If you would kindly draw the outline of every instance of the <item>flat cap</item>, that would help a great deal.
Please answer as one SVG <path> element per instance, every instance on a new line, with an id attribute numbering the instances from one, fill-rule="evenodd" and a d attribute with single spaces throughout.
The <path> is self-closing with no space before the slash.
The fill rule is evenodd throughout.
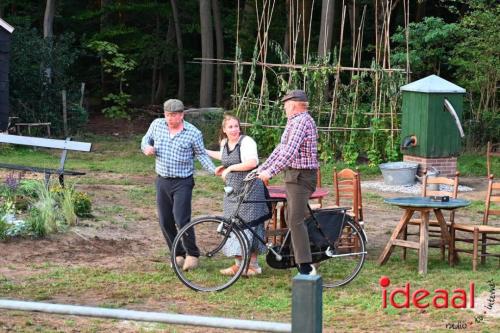
<path id="1" fill-rule="evenodd" d="M 306 93 L 302 90 L 291 90 L 282 98 L 282 102 L 285 102 L 290 100 L 294 101 L 298 101 L 307 102 L 308 100 Z"/>
<path id="2" fill-rule="evenodd" d="M 164 108 L 164 112 L 180 112 L 184 111 L 184 106 L 182 101 L 175 99 L 170 99 L 166 101 L 163 106 Z"/>

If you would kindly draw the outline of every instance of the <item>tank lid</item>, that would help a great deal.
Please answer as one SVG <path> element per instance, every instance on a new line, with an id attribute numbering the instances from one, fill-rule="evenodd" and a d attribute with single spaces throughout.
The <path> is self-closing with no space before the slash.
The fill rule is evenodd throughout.
<path id="1" fill-rule="evenodd" d="M 430 93 L 464 93 L 467 91 L 465 89 L 446 80 L 436 75 L 431 75 L 421 79 L 403 86 L 399 89 L 402 91 L 408 91 Z"/>

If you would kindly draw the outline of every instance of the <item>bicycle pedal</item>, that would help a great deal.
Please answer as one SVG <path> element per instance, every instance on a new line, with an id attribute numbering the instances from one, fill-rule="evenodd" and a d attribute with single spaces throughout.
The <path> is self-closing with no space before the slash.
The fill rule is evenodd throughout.
<path id="1" fill-rule="evenodd" d="M 325 254 L 330 257 L 333 257 L 334 256 L 336 252 L 334 248 L 333 250 L 331 247 L 328 247 L 326 251 L 325 249 Z"/>

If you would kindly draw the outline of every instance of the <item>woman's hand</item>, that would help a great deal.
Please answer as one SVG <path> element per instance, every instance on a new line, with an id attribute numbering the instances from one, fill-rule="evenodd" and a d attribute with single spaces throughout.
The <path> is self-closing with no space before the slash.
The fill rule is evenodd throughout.
<path id="1" fill-rule="evenodd" d="M 221 176 L 224 181 L 226 180 L 226 176 L 227 176 L 230 171 L 231 173 L 231 170 L 229 166 L 228 168 L 227 168 L 222 172 Z"/>
<path id="2" fill-rule="evenodd" d="M 215 171 L 215 175 L 217 176 L 221 176 L 224 170 L 224 166 L 221 165 L 221 166 L 216 167 Z"/>

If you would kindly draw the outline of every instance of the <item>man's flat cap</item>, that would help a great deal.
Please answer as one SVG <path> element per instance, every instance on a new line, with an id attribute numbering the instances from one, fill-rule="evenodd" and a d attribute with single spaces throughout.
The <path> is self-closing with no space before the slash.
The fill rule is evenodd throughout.
<path id="1" fill-rule="evenodd" d="M 306 93 L 302 90 L 291 90 L 282 98 L 282 102 L 285 102 L 290 100 L 292 101 L 296 101 L 307 102 L 308 100 Z"/>
<path id="2" fill-rule="evenodd" d="M 184 106 L 182 101 L 175 99 L 168 99 L 164 104 L 164 112 L 180 112 L 184 111 Z"/>

